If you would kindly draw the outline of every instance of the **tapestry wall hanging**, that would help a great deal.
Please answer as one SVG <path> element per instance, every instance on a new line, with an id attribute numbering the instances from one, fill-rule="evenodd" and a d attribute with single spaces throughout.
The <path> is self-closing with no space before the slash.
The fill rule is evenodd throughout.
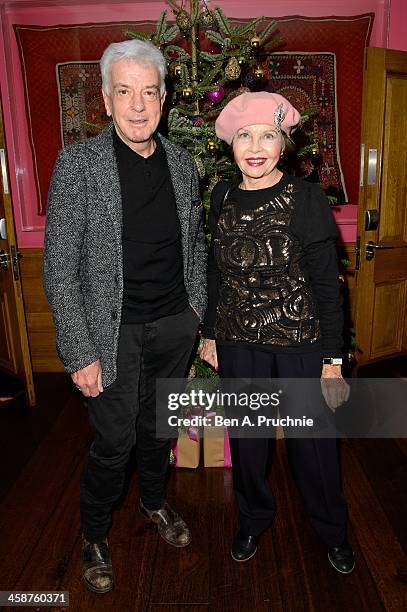
<path id="1" fill-rule="evenodd" d="M 269 65 L 269 89 L 279 93 L 291 101 L 299 111 L 314 107 L 318 112 L 306 129 L 312 129 L 316 139 L 320 144 L 321 163 L 316 167 L 317 179 L 325 190 L 338 197 L 340 202 L 346 200 L 346 191 L 342 174 L 337 140 L 336 87 L 336 78 L 335 55 L 331 53 L 279 53 L 273 55 Z M 61 142 L 63 146 L 94 135 L 99 131 L 99 127 L 108 125 L 110 121 L 105 112 L 101 90 L 101 77 L 98 62 L 68 62 L 57 65 L 57 79 L 60 113 Z M 300 174 L 308 178 L 315 170 L 310 158 L 306 158 Z"/>
<path id="2" fill-rule="evenodd" d="M 313 132 L 315 141 L 319 142 L 319 154 L 321 161 L 316 165 L 308 155 L 301 164 L 301 176 L 309 177 L 312 173 L 316 173 L 316 178 L 323 188 L 338 198 L 339 202 L 347 201 L 345 182 L 342 173 L 338 143 L 337 128 L 336 71 L 336 59 L 334 53 L 274 53 L 268 64 L 269 74 L 269 90 L 279 93 L 288 99 L 301 112 L 310 108 L 315 108 L 317 112 L 305 126 L 307 130 Z"/>
<path id="3" fill-rule="evenodd" d="M 66 144 L 92 135 L 96 131 L 89 125 L 84 127 L 84 122 L 100 125 L 106 121 L 99 88 L 100 78 L 97 64 L 107 44 L 125 39 L 123 32 L 127 30 L 150 32 L 155 29 L 155 21 L 145 22 L 50 26 L 14 26 L 20 54 L 26 100 L 29 129 L 38 197 L 38 215 L 44 215 L 50 179 L 58 150 Z M 296 52 L 299 57 L 279 56 L 280 65 L 271 77 L 270 86 L 288 95 L 288 88 L 308 104 L 312 90 L 319 99 L 318 109 L 326 109 L 319 116 L 317 125 L 325 142 L 319 180 L 325 185 L 331 184 L 346 193 L 350 202 L 356 203 L 358 190 L 359 152 L 364 47 L 368 44 L 374 14 L 350 17 L 327 17 L 313 18 L 294 16 L 277 18 L 279 32 L 284 39 L 284 54 Z M 323 90 L 317 75 L 318 69 L 327 78 Z M 231 20 L 234 25 L 244 24 L 247 20 Z M 306 69 L 309 79 L 294 78 L 306 75 Z"/>

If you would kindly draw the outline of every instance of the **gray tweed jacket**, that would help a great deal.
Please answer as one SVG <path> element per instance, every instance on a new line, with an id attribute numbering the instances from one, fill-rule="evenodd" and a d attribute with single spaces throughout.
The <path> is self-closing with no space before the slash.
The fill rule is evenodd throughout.
<path id="1" fill-rule="evenodd" d="M 101 359 L 104 386 L 110 385 L 116 379 L 116 365 L 123 295 L 122 228 L 121 194 L 118 170 L 113 145 L 113 125 L 97 136 L 69 146 L 59 153 L 52 177 L 47 210 L 44 257 L 44 287 L 52 310 L 56 333 L 57 351 L 67 372 L 73 373 L 96 360 Z M 200 201 L 198 177 L 195 163 L 188 152 L 159 135 L 165 149 L 174 190 L 182 237 L 184 280 L 190 303 L 202 319 L 206 306 L 206 250 L 203 229 L 203 211 Z"/>

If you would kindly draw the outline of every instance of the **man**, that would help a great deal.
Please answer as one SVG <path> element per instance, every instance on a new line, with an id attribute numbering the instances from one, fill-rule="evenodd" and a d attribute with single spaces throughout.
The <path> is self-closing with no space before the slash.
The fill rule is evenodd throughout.
<path id="1" fill-rule="evenodd" d="M 182 548 L 191 542 L 187 525 L 165 500 L 165 478 L 169 460 L 170 442 L 155 436 L 155 379 L 185 376 L 198 326 L 206 307 L 205 271 L 206 257 L 197 171 L 191 155 L 156 132 L 161 116 L 165 95 L 166 62 L 160 51 L 152 43 L 132 40 L 109 45 L 101 58 L 102 90 L 107 114 L 113 118 L 113 124 L 97 136 L 65 148 L 58 156 L 49 193 L 44 261 L 44 284 L 55 322 L 58 354 L 78 389 L 88 398 L 89 417 L 95 436 L 81 480 L 81 523 L 83 535 L 83 577 L 89 589 L 103 593 L 114 587 L 114 575 L 106 537 L 110 523 L 112 506 L 122 492 L 125 469 L 131 449 L 136 441 L 140 486 L 140 512 L 155 523 L 161 536 L 171 545 Z"/>

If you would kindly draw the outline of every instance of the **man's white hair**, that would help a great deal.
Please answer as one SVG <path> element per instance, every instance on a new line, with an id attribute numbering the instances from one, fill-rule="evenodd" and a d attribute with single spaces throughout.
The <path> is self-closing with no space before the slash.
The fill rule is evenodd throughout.
<path id="1" fill-rule="evenodd" d="M 139 65 L 153 65 L 157 68 L 160 78 L 160 92 L 162 96 L 165 91 L 165 79 L 167 72 L 167 63 L 161 51 L 151 42 L 134 39 L 110 44 L 105 50 L 100 61 L 100 66 L 102 78 L 102 88 L 105 93 L 110 95 L 110 79 L 111 65 L 115 62 L 125 59 L 130 60 Z"/>

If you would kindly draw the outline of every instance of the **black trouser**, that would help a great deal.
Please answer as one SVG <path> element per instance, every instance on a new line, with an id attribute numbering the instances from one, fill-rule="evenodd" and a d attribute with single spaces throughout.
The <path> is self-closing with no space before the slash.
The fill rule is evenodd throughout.
<path id="1" fill-rule="evenodd" d="M 296 484 L 300 492 L 312 525 L 324 543 L 331 547 L 342 545 L 346 535 L 347 508 L 341 490 L 336 439 L 300 438 L 287 438 L 285 440 L 290 464 Z M 275 500 L 268 482 L 268 474 L 270 439 L 248 438 L 230 439 L 233 470 L 234 489 L 239 510 L 242 534 L 258 536 L 271 525 L 275 512 Z M 217 350 L 221 373 L 226 378 L 321 378 L 322 359 L 320 353 L 309 353 L 297 354 L 277 353 L 241 348 L 237 346 L 218 345 Z"/>
<path id="2" fill-rule="evenodd" d="M 105 538 L 110 525 L 112 506 L 122 493 L 125 477 L 125 470 L 131 450 L 137 439 L 137 457 L 141 500 L 148 509 L 155 510 L 161 508 L 165 501 L 165 480 L 169 462 L 170 440 L 156 438 L 156 378 L 181 378 L 185 376 L 199 322 L 193 309 L 189 306 L 183 313 L 162 318 L 152 323 L 140 324 L 126 324 L 121 326 L 117 365 L 117 377 L 114 383 L 107 387 L 97 398 L 88 398 L 89 416 L 91 425 L 95 433 L 95 438 L 91 446 L 87 463 L 81 476 L 81 522 L 83 533 L 88 541 L 99 542 Z"/>

